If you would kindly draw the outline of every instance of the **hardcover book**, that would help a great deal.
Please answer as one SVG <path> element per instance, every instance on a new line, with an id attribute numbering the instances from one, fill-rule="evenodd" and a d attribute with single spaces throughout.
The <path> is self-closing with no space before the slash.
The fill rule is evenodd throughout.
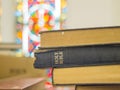
<path id="1" fill-rule="evenodd" d="M 120 90 L 120 85 L 102 85 L 98 86 L 94 85 L 96 86 L 76 86 L 76 90 Z"/>
<path id="2" fill-rule="evenodd" d="M 110 64 L 108 65 L 115 64 L 120 64 L 120 45 L 100 45 L 96 46 L 89 46 L 79 47 L 81 46 L 77 47 L 68 47 L 53 49 L 46 49 L 45 51 L 45 49 L 35 52 L 35 57 L 36 59 L 34 63 L 34 67 L 37 68 L 42 68 L 57 67 L 57 68 L 68 67 L 84 66 L 101 65 L 105 65 Z"/>
<path id="3" fill-rule="evenodd" d="M 107 65 L 103 66 L 93 66 L 83 67 L 79 67 L 63 68 L 54 68 L 53 71 L 53 79 L 52 77 L 53 84 L 58 85 L 66 85 L 64 84 L 69 85 L 67 84 L 71 85 L 74 84 L 72 85 L 76 84 L 74 85 L 101 85 L 116 84 L 120 84 L 120 65 Z"/>
<path id="4" fill-rule="evenodd" d="M 109 44 L 120 43 L 120 26 L 115 26 L 117 27 L 102 27 L 90 28 L 72 29 L 60 30 L 56 31 L 58 30 L 50 31 L 44 31 L 40 33 L 41 44 L 41 48 L 50 48 L 71 46 L 78 46 L 82 45 L 80 46 L 88 45 Z"/>

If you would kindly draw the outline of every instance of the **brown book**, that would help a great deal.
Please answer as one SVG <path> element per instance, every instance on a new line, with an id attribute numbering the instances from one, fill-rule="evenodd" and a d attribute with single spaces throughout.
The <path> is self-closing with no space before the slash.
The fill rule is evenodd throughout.
<path id="1" fill-rule="evenodd" d="M 120 90 L 120 85 L 104 85 L 102 86 L 76 86 L 76 90 Z"/>
<path id="2" fill-rule="evenodd" d="M 93 66 L 83 67 L 79 67 L 63 68 L 54 68 L 53 73 L 53 84 L 59 85 L 78 84 L 82 85 L 91 84 L 120 84 L 120 65 L 107 65 L 103 66 Z"/>
<path id="3" fill-rule="evenodd" d="M 120 28 L 119 26 L 117 27 L 105 27 L 91 28 L 75 29 L 60 30 L 56 31 L 57 30 L 51 31 L 45 31 L 40 33 L 41 37 L 40 36 L 41 40 L 41 48 L 48 48 L 59 47 L 74 46 L 79 46 L 90 45 L 105 44 L 113 44 L 120 43 Z"/>

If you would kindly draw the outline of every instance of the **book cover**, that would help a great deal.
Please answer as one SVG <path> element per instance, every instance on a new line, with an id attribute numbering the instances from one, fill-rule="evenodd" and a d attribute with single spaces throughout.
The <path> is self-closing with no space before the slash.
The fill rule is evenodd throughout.
<path id="1" fill-rule="evenodd" d="M 120 89 L 120 85 L 99 85 L 101 86 L 97 85 L 99 86 L 96 85 L 94 86 L 76 86 L 76 90 L 119 90 Z"/>
<path id="2" fill-rule="evenodd" d="M 42 68 L 57 67 L 57 68 L 68 67 L 85 66 L 99 65 L 116 64 L 120 64 L 120 45 L 100 45 L 96 46 L 88 46 L 80 47 L 82 46 L 76 47 L 69 47 L 53 49 L 46 49 L 48 50 L 43 49 L 39 51 L 35 52 L 35 57 L 36 59 L 34 63 L 34 67 L 37 68 Z"/>
<path id="3" fill-rule="evenodd" d="M 106 65 L 102 66 L 94 66 L 82 67 L 78 67 L 62 68 L 54 68 L 52 74 L 53 72 L 53 79 L 52 77 L 53 84 L 58 85 L 101 85 L 116 84 L 120 84 L 120 65 Z"/>
<path id="4" fill-rule="evenodd" d="M 72 29 L 60 30 L 56 31 L 58 30 L 50 31 L 45 31 L 40 33 L 41 47 L 42 48 L 52 48 L 59 47 L 74 46 L 80 46 L 91 45 L 106 44 L 113 44 L 120 43 L 120 26 L 115 26 L 117 27 L 104 27 L 88 28 Z"/>

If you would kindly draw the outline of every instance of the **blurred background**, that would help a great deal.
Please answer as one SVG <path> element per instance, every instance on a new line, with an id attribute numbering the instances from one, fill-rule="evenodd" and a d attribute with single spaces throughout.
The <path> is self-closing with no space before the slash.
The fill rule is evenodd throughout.
<path id="1" fill-rule="evenodd" d="M 34 61 L 34 50 L 40 47 L 40 37 L 39 33 L 42 31 L 53 30 L 60 30 L 72 28 L 82 28 L 93 27 L 116 26 L 120 26 L 120 0 L 70 0 L 0 0 L 0 56 L 0 63 L 4 64 L 0 66 L 0 75 L 1 79 L 7 77 L 12 76 L 10 72 L 14 72 L 14 67 L 15 68 L 19 68 L 18 67 L 14 65 L 18 62 L 15 61 L 16 59 L 10 61 L 12 65 L 8 68 L 5 67 L 9 66 L 8 60 L 10 56 L 23 58 L 24 57 L 29 57 L 28 61 L 32 58 Z M 47 76 L 47 82 L 45 83 L 46 87 L 53 87 L 51 84 L 51 77 L 52 77 L 51 73 L 52 69 L 46 69 L 45 72 L 41 71 L 40 72 Z M 34 72 L 34 68 L 32 66 L 33 63 L 31 62 L 29 69 L 32 68 Z M 2 57 L 7 54 L 6 58 Z M 65 88 L 65 90 L 68 90 L 68 88 Z M 22 65 L 22 63 L 20 67 L 21 69 Z M 7 69 L 4 70 L 2 69 L 5 68 Z M 15 71 L 17 73 L 20 71 Z M 26 69 L 26 70 L 30 71 L 27 69 Z M 27 65 L 26 63 L 25 66 Z M 3 71 L 5 72 L 4 74 Z M 11 69 L 12 66 L 12 70 Z"/>
<path id="2" fill-rule="evenodd" d="M 40 42 L 39 33 L 40 31 L 51 30 L 57 30 L 61 28 L 62 28 L 63 21 L 65 20 L 66 16 L 65 17 L 66 9 L 66 0 L 29 0 L 3 0 L 2 2 L 1 0 L 0 18 L 1 22 L 1 26 L 0 31 L 1 35 L 0 42 L 3 43 L 14 43 L 22 45 L 21 50 L 17 51 L 20 53 L 19 56 L 23 55 L 27 57 L 32 56 L 33 56 L 33 50 L 40 46 Z"/>
<path id="3" fill-rule="evenodd" d="M 14 43 L 22 45 L 20 49 L 21 50 L 17 51 L 22 53 L 17 56 L 25 55 L 26 57 L 33 56 L 33 50 L 40 46 L 40 38 L 39 33 L 40 31 L 51 30 L 55 30 L 71 28 L 79 28 L 107 26 L 119 26 L 120 24 L 120 7 L 119 5 L 120 1 L 118 0 L 100 0 L 102 1 L 96 0 L 89 1 L 85 0 L 80 0 L 76 1 L 72 0 L 1 0 L 0 3 L 0 43 Z"/>

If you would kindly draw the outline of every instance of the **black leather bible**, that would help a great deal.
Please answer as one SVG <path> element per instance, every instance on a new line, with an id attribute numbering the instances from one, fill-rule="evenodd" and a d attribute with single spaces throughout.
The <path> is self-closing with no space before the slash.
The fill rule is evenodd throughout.
<path id="1" fill-rule="evenodd" d="M 70 67 L 84 66 L 99 65 L 107 65 L 120 64 L 120 45 L 99 45 L 95 46 L 88 46 L 68 47 L 58 48 L 51 50 L 52 49 L 45 50 L 41 50 L 37 52 L 35 52 L 35 57 L 36 59 L 34 63 L 34 67 L 37 68 L 42 68 L 57 67 L 55 68 Z"/>

